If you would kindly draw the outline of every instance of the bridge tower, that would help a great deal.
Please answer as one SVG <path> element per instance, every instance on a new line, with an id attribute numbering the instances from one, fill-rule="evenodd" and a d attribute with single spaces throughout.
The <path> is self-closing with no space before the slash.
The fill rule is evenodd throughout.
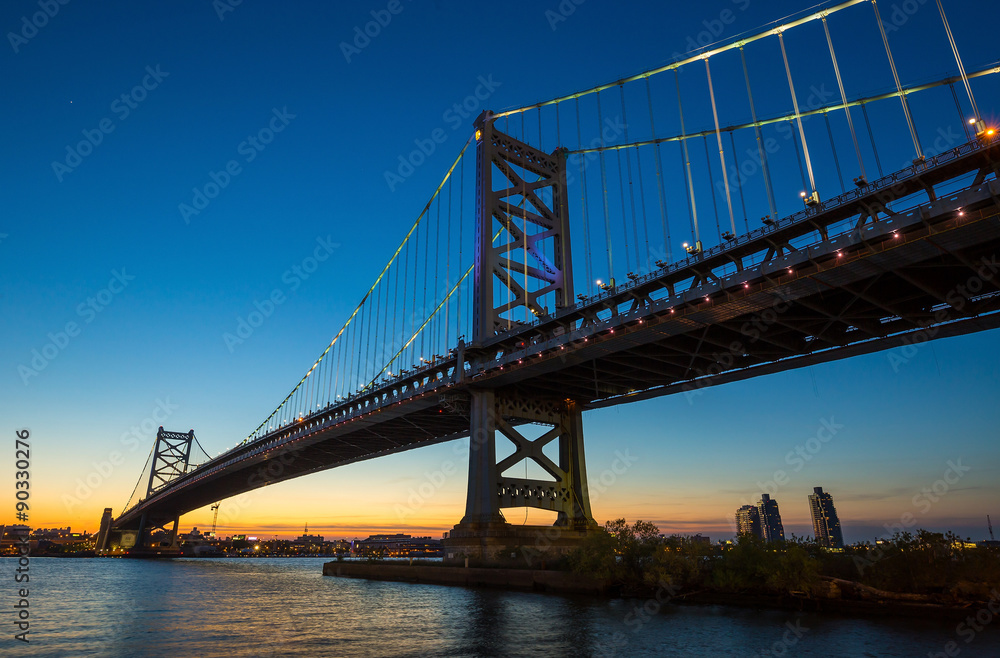
<path id="1" fill-rule="evenodd" d="M 466 515 L 445 540 L 446 555 L 489 559 L 516 546 L 528 551 L 558 550 L 577 544 L 596 524 L 591 515 L 584 457 L 582 410 L 576 402 L 551 390 L 551 397 L 524 399 L 515 390 L 472 387 L 469 394 L 470 454 Z M 566 149 L 546 153 L 495 129 L 492 113 L 484 112 L 476 121 L 476 252 L 474 276 L 473 339 L 468 348 L 470 361 L 491 359 L 489 345 L 493 337 L 574 303 L 566 177 Z M 510 526 L 500 510 L 506 507 L 534 507 L 558 512 L 554 527 Z M 507 477 L 502 473 L 527 458 L 542 468 L 553 480 Z M 514 443 L 515 453 L 498 462 L 496 455 L 496 432 Z M 543 424 L 551 428 L 532 441 L 514 428 L 524 423 Z M 543 447 L 558 439 L 558 464 L 543 453 Z"/>
<path id="2" fill-rule="evenodd" d="M 174 479 L 186 473 L 189 466 L 191 448 L 195 439 L 194 430 L 184 433 L 166 431 L 160 425 L 156 438 L 147 489 L 146 498 Z M 179 516 L 169 519 L 151 518 L 144 512 L 141 517 L 135 543 L 133 549 L 139 551 L 151 550 L 149 543 L 151 530 L 161 529 L 167 532 L 170 538 L 169 550 L 178 550 L 178 534 Z"/>

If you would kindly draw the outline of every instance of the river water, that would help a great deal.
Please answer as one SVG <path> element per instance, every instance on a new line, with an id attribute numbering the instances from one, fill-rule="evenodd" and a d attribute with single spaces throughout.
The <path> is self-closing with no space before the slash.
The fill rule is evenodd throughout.
<path id="1" fill-rule="evenodd" d="M 958 629 L 956 621 L 884 621 L 712 606 L 665 606 L 654 616 L 635 613 L 647 600 L 604 599 L 322 577 L 323 559 L 184 559 L 157 561 L 35 558 L 30 563 L 28 645 L 14 639 L 17 590 L 13 579 L 15 560 L 0 560 L 0 570 L 11 573 L 0 588 L 0 655 L 61 656 L 643 656 L 943 656 L 952 640 L 963 657 L 1000 657 L 1000 618 L 977 631 Z"/>

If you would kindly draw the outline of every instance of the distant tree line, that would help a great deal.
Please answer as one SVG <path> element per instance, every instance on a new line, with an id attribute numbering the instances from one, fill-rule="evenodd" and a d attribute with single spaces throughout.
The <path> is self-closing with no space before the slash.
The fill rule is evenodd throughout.
<path id="1" fill-rule="evenodd" d="M 769 542 L 750 535 L 740 535 L 731 545 L 712 545 L 680 536 L 661 536 L 656 525 L 642 520 L 630 525 L 624 518 L 606 522 L 601 532 L 595 533 L 565 559 L 565 566 L 577 572 L 612 581 L 627 591 L 669 584 L 675 592 L 707 591 L 746 594 L 795 595 L 814 597 L 848 596 L 873 599 L 957 601 L 989 598 L 994 590 L 1000 590 L 1000 549 L 971 547 L 954 533 L 900 532 L 879 544 L 862 543 L 834 552 L 810 539 L 795 537 L 785 541 Z"/>

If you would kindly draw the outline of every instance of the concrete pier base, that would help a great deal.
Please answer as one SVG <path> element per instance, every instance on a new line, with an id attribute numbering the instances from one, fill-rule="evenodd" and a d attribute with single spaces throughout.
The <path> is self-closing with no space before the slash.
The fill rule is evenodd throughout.
<path id="1" fill-rule="evenodd" d="M 523 561 L 526 566 L 531 566 L 536 562 L 560 557 L 578 547 L 589 535 L 598 530 L 596 524 L 592 527 L 575 528 L 560 526 L 518 526 L 503 522 L 475 523 L 458 523 L 443 539 L 444 559 L 445 564 L 464 564 L 467 558 L 470 564 L 493 564 Z"/>

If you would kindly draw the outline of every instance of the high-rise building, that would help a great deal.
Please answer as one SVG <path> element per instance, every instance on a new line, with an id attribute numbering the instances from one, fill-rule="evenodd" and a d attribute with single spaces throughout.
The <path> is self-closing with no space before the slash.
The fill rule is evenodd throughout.
<path id="1" fill-rule="evenodd" d="M 102 517 L 95 545 L 95 549 L 99 551 L 108 550 L 111 537 L 111 524 L 113 520 L 112 513 L 112 508 L 105 508 Z"/>
<path id="2" fill-rule="evenodd" d="M 776 500 L 772 500 L 768 494 L 762 494 L 761 499 L 757 504 L 757 509 L 760 521 L 761 533 L 762 538 L 768 541 L 784 541 L 784 536 L 783 527 L 778 506 Z"/>
<path id="3" fill-rule="evenodd" d="M 736 512 L 736 519 L 737 533 L 751 535 L 757 537 L 762 537 L 760 523 L 760 519 L 757 508 L 752 505 L 742 505 Z"/>
<path id="4" fill-rule="evenodd" d="M 816 542 L 831 548 L 843 548 L 844 544 L 840 522 L 832 500 L 832 496 L 828 493 L 824 493 L 822 487 L 814 487 L 814 493 L 808 496 Z"/>

